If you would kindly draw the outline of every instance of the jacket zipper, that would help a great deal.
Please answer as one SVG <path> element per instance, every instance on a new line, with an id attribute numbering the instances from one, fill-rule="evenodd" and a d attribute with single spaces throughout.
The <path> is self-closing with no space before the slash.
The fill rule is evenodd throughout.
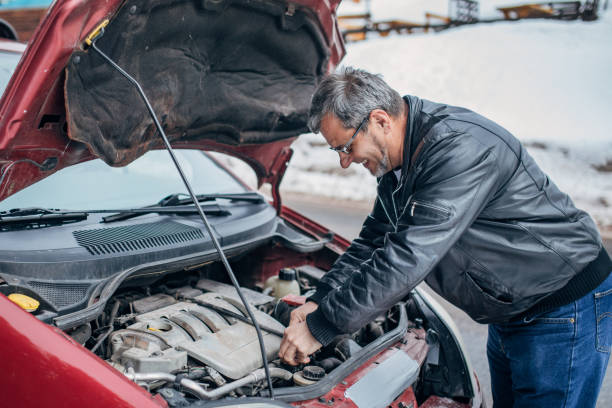
<path id="1" fill-rule="evenodd" d="M 381 198 L 380 202 L 383 209 L 387 218 L 395 230 L 396 226 L 396 223 L 393 222 L 391 217 L 390 216 L 388 211 L 382 199 Z"/>
<path id="2" fill-rule="evenodd" d="M 415 207 L 418 206 L 426 207 L 431 209 L 435 211 L 443 213 L 445 215 L 449 215 L 450 213 L 446 208 L 433 204 L 426 202 L 413 200 L 410 212 L 410 216 L 414 216 Z"/>

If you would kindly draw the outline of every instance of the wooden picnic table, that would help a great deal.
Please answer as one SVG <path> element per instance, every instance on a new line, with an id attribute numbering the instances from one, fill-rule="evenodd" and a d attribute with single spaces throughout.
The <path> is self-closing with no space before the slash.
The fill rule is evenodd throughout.
<path id="1" fill-rule="evenodd" d="M 548 2 L 532 3 L 506 7 L 501 7 L 497 9 L 504 14 L 505 19 L 511 20 L 529 18 L 547 18 L 570 19 L 574 19 L 579 17 L 581 4 L 580 1 L 552 1 Z"/>
<path id="2" fill-rule="evenodd" d="M 553 9 L 542 4 L 525 4 L 521 5 L 507 7 L 501 7 L 497 9 L 503 13 L 505 19 L 541 18 L 553 17 L 554 13 Z"/>

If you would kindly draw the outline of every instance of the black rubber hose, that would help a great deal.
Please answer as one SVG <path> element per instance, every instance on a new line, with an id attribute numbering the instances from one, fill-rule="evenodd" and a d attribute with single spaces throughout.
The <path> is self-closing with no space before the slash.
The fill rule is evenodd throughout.
<path id="1" fill-rule="evenodd" d="M 118 312 L 119 306 L 120 306 L 120 302 L 119 301 L 115 301 L 112 308 L 110 317 L 109 322 L 109 328 L 107 332 L 102 335 L 94 346 L 90 351 L 95 352 L 107 337 L 111 334 L 114 329 L 114 321 Z"/>

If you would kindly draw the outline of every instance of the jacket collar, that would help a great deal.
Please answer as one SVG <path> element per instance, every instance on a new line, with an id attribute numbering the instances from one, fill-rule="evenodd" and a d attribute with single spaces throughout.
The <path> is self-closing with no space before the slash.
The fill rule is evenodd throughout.
<path id="1" fill-rule="evenodd" d="M 410 161 L 418 143 L 420 142 L 423 136 L 418 130 L 421 128 L 421 113 L 422 103 L 421 99 L 415 96 L 406 95 L 403 98 L 408 108 L 408 115 L 405 132 L 403 154 L 400 180 L 398 186 L 397 178 L 392 170 L 379 179 L 379 184 L 384 183 L 386 187 L 392 186 L 390 188 L 400 187 L 405 179 L 410 167 Z"/>
<path id="2" fill-rule="evenodd" d="M 423 103 L 421 99 L 415 96 L 407 95 L 403 98 L 408 107 L 408 116 L 405 133 L 404 144 L 402 167 L 402 175 L 400 182 L 405 179 L 405 177 L 410 170 L 411 160 L 416 148 L 424 136 L 420 130 L 422 126 L 422 111 Z"/>
<path id="3" fill-rule="evenodd" d="M 404 99 L 408 107 L 408 116 L 405 133 L 401 175 L 398 181 L 393 171 L 387 173 L 378 179 L 378 194 L 387 213 L 392 209 L 395 220 L 399 216 L 397 206 L 399 202 L 403 201 L 404 197 L 400 197 L 399 191 L 405 191 L 404 186 L 408 179 L 408 174 L 410 170 L 410 160 L 417 146 L 423 137 L 423 135 L 420 131 L 422 126 L 421 121 L 422 100 L 414 96 L 405 96 Z"/>

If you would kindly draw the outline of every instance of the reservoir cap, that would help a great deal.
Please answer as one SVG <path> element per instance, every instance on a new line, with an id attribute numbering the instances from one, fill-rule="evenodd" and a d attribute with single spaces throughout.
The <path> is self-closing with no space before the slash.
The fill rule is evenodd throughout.
<path id="1" fill-rule="evenodd" d="M 303 377 L 309 380 L 313 381 L 317 381 L 321 379 L 325 376 L 325 372 L 323 368 L 318 366 L 305 366 L 302 372 Z"/>
<path id="2" fill-rule="evenodd" d="M 17 293 L 13 293 L 8 296 L 9 300 L 10 300 L 16 304 L 24 310 L 29 312 L 33 312 L 37 310 L 40 304 L 40 302 L 26 295 L 21 294 Z"/>
<path id="3" fill-rule="evenodd" d="M 289 268 L 282 268 L 279 272 L 278 276 L 280 280 L 289 281 L 297 280 L 296 279 L 296 273 L 295 269 Z"/>

